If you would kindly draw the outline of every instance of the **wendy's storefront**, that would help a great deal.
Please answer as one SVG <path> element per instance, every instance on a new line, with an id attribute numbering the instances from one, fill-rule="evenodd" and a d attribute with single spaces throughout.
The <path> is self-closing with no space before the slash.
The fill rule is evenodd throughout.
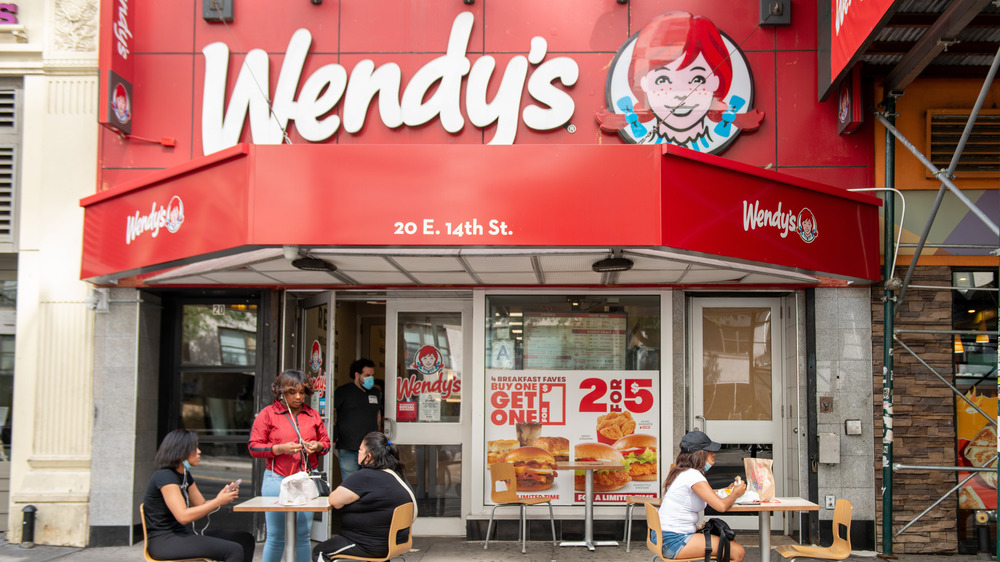
<path id="1" fill-rule="evenodd" d="M 140 359 L 134 369 L 118 369 L 112 357 L 95 358 L 95 385 L 136 388 L 137 421 L 95 418 L 95 448 L 136 440 L 131 466 L 93 458 L 91 471 L 142 475 L 161 435 L 180 425 L 200 433 L 205 488 L 241 476 L 247 496 L 258 492 L 261 467 L 250 461 L 245 444 L 254 413 L 270 400 L 269 382 L 281 368 L 302 368 L 314 381 L 313 405 L 333 424 L 332 395 L 356 357 L 372 357 L 385 395 L 386 430 L 401 450 L 421 508 L 416 533 L 483 537 L 488 510 L 488 455 L 549 437 L 568 445 L 608 443 L 633 433 L 654 437 L 656 473 L 610 485 L 596 497 L 596 533 L 620 536 L 625 495 L 655 495 L 684 431 L 698 427 L 725 445 L 715 475 L 729 479 L 748 455 L 773 457 L 779 495 L 851 498 L 861 544 L 874 544 L 869 289 L 879 278 L 879 200 L 853 190 L 873 187 L 871 130 L 840 137 L 834 104 L 815 102 L 816 30 L 807 5 L 791 27 L 761 27 L 756 6 L 733 6 L 731 2 L 401 2 L 386 6 L 352 2 L 236 4 L 231 15 L 209 12 L 199 1 L 135 6 L 118 0 L 104 16 L 99 185 L 85 200 L 82 277 L 97 287 L 97 339 L 118 329 L 122 314 L 137 320 L 119 336 L 132 341 Z M 119 495 L 91 506 L 91 543 L 118 543 L 138 525 L 138 496 Z M 565 471 L 531 494 L 553 497 L 561 535 L 581 533 L 583 497 Z M 817 516 L 775 516 L 771 526 L 788 533 L 829 531 L 832 509 Z M 812 465 L 819 432 L 844 440 L 837 462 Z M 846 419 L 861 419 L 862 435 L 840 435 Z M 232 512 L 212 516 L 233 524 L 261 525 Z M 836 408 L 817 408 L 819 398 L 837 392 Z M 755 529 L 757 518 L 733 517 L 732 525 Z M 330 532 L 326 515 L 313 526 L 317 538 Z M 544 537 L 548 523 L 533 520 L 529 533 Z M 500 522 L 501 537 L 517 534 L 511 519 Z M 328 467 L 335 485 L 340 478 L 335 459 Z"/>

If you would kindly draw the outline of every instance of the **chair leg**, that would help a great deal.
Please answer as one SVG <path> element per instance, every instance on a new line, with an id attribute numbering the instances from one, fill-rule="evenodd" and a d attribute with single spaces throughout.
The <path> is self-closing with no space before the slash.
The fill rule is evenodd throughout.
<path id="1" fill-rule="evenodd" d="M 490 536 L 491 530 L 493 525 L 495 509 L 500 506 L 496 505 L 492 509 L 487 531 L 486 535 L 486 539 L 484 545 L 484 550 L 488 549 L 488 543 Z"/>
<path id="2" fill-rule="evenodd" d="M 548 503 L 548 508 L 550 512 L 550 521 L 552 530 L 553 542 L 553 546 L 557 546 L 557 542 L 555 529 L 554 524 L 554 515 L 551 502 Z"/>
<path id="3" fill-rule="evenodd" d="M 521 503 L 520 520 L 521 527 L 520 530 L 520 537 L 522 541 L 522 554 L 526 554 L 526 537 L 527 533 L 526 524 L 526 505 Z"/>
<path id="4" fill-rule="evenodd" d="M 624 542 L 626 542 L 626 553 L 630 552 L 630 545 L 633 511 L 636 504 L 632 503 L 627 506 L 627 516 L 625 522 L 625 533 Z"/>

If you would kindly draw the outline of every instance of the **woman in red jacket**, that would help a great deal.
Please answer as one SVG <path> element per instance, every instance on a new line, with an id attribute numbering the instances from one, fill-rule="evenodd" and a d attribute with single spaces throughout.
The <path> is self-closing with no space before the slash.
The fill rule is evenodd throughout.
<path id="1" fill-rule="evenodd" d="M 316 468 L 319 463 L 319 456 L 327 454 L 330 448 L 330 442 L 326 428 L 320 415 L 306 403 L 313 391 L 305 374 L 298 370 L 286 370 L 277 376 L 272 386 L 275 401 L 261 410 L 255 418 L 248 448 L 253 457 L 266 459 L 266 467 L 261 488 L 261 496 L 279 496 L 281 479 L 297 472 Z M 280 562 L 285 542 L 284 514 L 279 512 L 267 512 L 265 516 L 267 532 L 263 553 L 263 562 Z M 302 512 L 296 515 L 296 562 L 310 562 L 310 541 L 311 513 Z"/>

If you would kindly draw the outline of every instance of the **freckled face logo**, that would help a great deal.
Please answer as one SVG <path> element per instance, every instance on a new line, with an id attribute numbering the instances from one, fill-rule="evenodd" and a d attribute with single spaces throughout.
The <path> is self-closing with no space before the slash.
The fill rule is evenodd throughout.
<path id="1" fill-rule="evenodd" d="M 177 232 L 181 226 L 184 220 L 184 215 L 183 202 L 179 196 L 173 196 L 170 201 L 167 208 L 167 220 L 166 227 L 168 231 L 172 233 Z"/>
<path id="2" fill-rule="evenodd" d="M 309 363 L 310 369 L 313 372 L 318 372 L 322 364 L 321 346 L 318 340 L 314 340 L 311 347 L 311 351 Z"/>
<path id="3" fill-rule="evenodd" d="M 618 132 L 625 142 L 639 144 L 672 144 L 710 153 L 720 153 L 742 132 L 758 129 L 764 113 L 753 108 L 753 80 L 748 62 L 736 45 L 706 18 L 679 11 L 672 11 L 657 16 L 621 47 L 613 61 L 606 80 L 606 109 L 598 113 L 597 118 L 603 130 Z"/>
<path id="4" fill-rule="evenodd" d="M 803 241 L 807 243 L 813 242 L 818 237 L 818 228 L 815 216 L 809 208 L 803 208 L 798 215 L 797 222 L 798 223 L 797 232 Z"/>
<path id="5" fill-rule="evenodd" d="M 439 350 L 433 346 L 425 345 L 419 349 L 415 356 L 411 367 L 426 375 L 434 374 L 442 369 L 443 364 Z"/>
<path id="6" fill-rule="evenodd" d="M 127 90 L 122 83 L 116 85 L 114 92 L 114 100 L 113 107 L 115 115 L 120 122 L 124 124 L 129 122 L 131 117 L 131 105 Z"/>

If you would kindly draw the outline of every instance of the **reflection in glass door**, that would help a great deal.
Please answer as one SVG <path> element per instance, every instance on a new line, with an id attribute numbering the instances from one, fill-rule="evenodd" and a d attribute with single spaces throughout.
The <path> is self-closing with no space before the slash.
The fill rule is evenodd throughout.
<path id="1" fill-rule="evenodd" d="M 691 363 L 692 367 L 692 413 L 691 428 L 704 430 L 712 439 L 723 444 L 723 448 L 717 455 L 716 464 L 707 474 L 710 484 L 716 488 L 728 485 L 738 473 L 745 479 L 743 459 L 747 457 L 772 458 L 778 495 L 782 494 L 781 399 L 780 338 L 780 311 L 778 299 L 706 299 L 692 299 Z M 756 528 L 756 515 L 749 524 L 737 516 L 730 516 L 739 523 L 729 522 L 735 528 Z"/>
<path id="2" fill-rule="evenodd" d="M 201 493 L 207 498 L 214 498 L 223 486 L 234 480 L 252 481 L 252 464 L 247 447 L 250 429 L 255 415 L 254 404 L 255 377 L 258 361 L 257 352 L 258 304 L 243 302 L 187 303 L 180 306 L 181 320 L 178 373 L 180 396 L 179 426 L 198 433 L 202 459 L 195 473 Z M 213 523 L 221 527 L 252 528 L 252 514 L 232 512 L 229 508 L 213 516 Z M 253 497 L 253 487 L 245 485 L 240 488 L 239 502 Z"/>
<path id="3" fill-rule="evenodd" d="M 396 376 L 387 376 L 386 408 L 387 428 L 399 449 L 406 468 L 406 478 L 414 487 L 421 519 L 427 522 L 427 531 L 439 534 L 465 534 L 460 515 L 468 498 L 463 496 L 462 483 L 464 479 L 463 454 L 469 438 L 469 418 L 463 398 L 468 383 L 470 339 L 467 321 L 471 314 L 471 303 L 463 301 L 434 301 L 391 302 L 387 308 L 389 324 L 387 328 L 387 365 L 392 365 Z"/>

